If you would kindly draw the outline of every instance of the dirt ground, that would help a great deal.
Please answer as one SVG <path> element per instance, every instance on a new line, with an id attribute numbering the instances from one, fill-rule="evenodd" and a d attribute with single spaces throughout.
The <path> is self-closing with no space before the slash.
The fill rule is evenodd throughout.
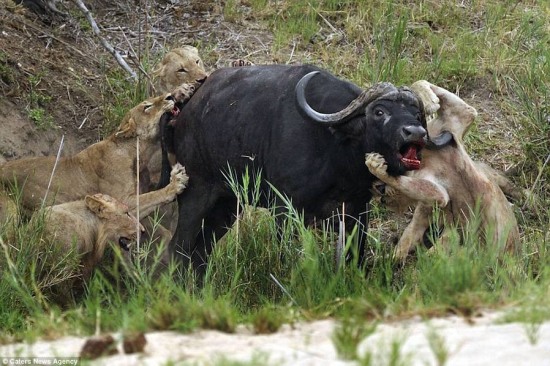
<path id="1" fill-rule="evenodd" d="M 72 154 L 100 139 L 103 120 L 104 99 L 108 92 L 101 92 L 108 88 L 105 75 L 107 71 L 121 68 L 93 34 L 88 22 L 82 13 L 71 1 L 58 2 L 57 8 L 68 15 L 47 13 L 37 14 L 22 6 L 17 6 L 10 0 L 0 0 L 0 162 L 27 156 L 55 155 L 64 135 L 63 155 Z M 133 2 L 114 2 L 94 0 L 85 2 L 102 31 L 101 35 L 107 39 L 133 69 L 138 73 L 139 50 L 156 60 L 163 54 L 165 49 L 186 44 L 216 44 L 208 53 L 207 69 L 213 69 L 227 65 L 232 59 L 252 57 L 258 63 L 274 62 L 268 56 L 269 35 L 254 25 L 224 22 L 220 9 L 209 2 L 171 1 L 152 2 L 148 8 L 140 8 Z M 37 122 L 30 117 L 32 109 L 43 109 L 46 117 Z M 139 29 L 148 29 L 152 39 L 143 42 Z"/>
<path id="2" fill-rule="evenodd" d="M 48 12 L 39 15 L 20 5 L 16 6 L 12 0 L 0 0 L 0 161 L 30 156 L 56 154 L 64 135 L 63 155 L 72 154 L 101 138 L 104 110 L 109 93 L 106 75 L 109 71 L 122 69 L 94 35 L 86 18 L 72 1 L 57 1 L 57 7 L 65 16 Z M 134 71 L 138 72 L 146 57 L 156 62 L 166 50 L 179 45 L 192 44 L 199 47 L 207 68 L 211 70 L 228 65 L 234 59 L 248 59 L 257 64 L 307 62 L 317 62 L 307 51 L 290 48 L 272 52 L 273 36 L 264 24 L 245 16 L 250 10 L 244 1 L 238 2 L 242 16 L 235 22 L 225 21 L 219 1 L 174 1 L 144 2 L 92 0 L 84 2 L 101 28 L 101 34 L 120 54 Z M 500 151 L 492 151 L 490 146 L 478 157 L 503 170 L 510 168 L 510 162 L 519 160 L 511 157 L 520 153 L 511 135 L 514 128 L 496 106 L 483 85 L 469 85 L 469 90 L 463 90 L 461 96 L 479 110 L 481 139 L 498 141 Z M 43 109 L 45 118 L 30 118 L 37 109 Z M 25 0 L 30 5 L 44 0 Z"/>

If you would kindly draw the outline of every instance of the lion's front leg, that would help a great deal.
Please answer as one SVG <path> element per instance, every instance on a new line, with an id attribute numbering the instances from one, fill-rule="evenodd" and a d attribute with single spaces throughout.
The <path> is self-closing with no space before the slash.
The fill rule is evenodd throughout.
<path id="1" fill-rule="evenodd" d="M 158 207 L 163 204 L 171 202 L 175 199 L 177 195 L 183 191 L 187 185 L 189 178 L 186 173 L 185 168 L 180 164 L 178 163 L 174 165 L 171 171 L 170 183 L 165 187 L 161 189 L 143 194 L 139 196 L 139 219 L 142 219 L 150 214 Z M 130 200 L 129 204 L 134 210 L 137 206 L 136 201 Z"/>
<path id="2" fill-rule="evenodd" d="M 439 207 L 444 207 L 448 204 L 449 198 L 447 190 L 440 184 L 434 181 L 422 178 L 403 176 L 394 177 L 387 174 L 387 167 L 386 162 L 382 155 L 375 153 L 370 153 L 366 155 L 366 164 L 372 174 L 385 183 L 404 194 L 411 199 L 429 204 L 436 203 Z"/>

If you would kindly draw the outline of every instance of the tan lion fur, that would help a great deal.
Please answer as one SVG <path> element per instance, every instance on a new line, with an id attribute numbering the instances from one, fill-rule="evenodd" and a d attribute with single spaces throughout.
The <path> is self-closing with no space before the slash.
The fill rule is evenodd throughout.
<path id="1" fill-rule="evenodd" d="M 198 53 L 198 49 L 192 46 L 186 45 L 179 48 L 175 48 L 165 54 L 163 58 L 152 72 L 156 92 L 163 92 L 172 90 L 185 83 L 192 83 L 197 87 L 209 76 L 205 70 L 203 62 Z"/>
<path id="2" fill-rule="evenodd" d="M 496 171 L 488 166 L 473 162 L 463 146 L 463 137 L 477 115 L 477 111 L 453 93 L 424 81 L 419 81 L 411 87 L 423 100 L 424 104 L 435 111 L 439 108 L 437 117 L 428 122 L 428 131 L 430 136 L 438 136 L 444 131 L 451 132 L 455 142 L 439 150 L 424 149 L 421 169 L 408 172 L 406 176 L 392 177 L 387 174 L 385 161 L 383 157 L 377 154 L 366 154 L 366 164 L 371 172 L 395 191 L 389 193 L 389 199 L 397 206 L 404 207 L 412 203 L 416 203 L 413 219 L 403 232 L 395 251 L 395 257 L 400 260 L 404 260 L 412 249 L 422 241 L 424 233 L 428 229 L 434 213 L 434 204 L 439 206 L 445 225 L 440 241 L 446 242 L 451 234 L 450 226 L 456 225 L 463 228 L 471 221 L 473 212 L 479 207 L 481 235 L 487 235 L 486 239 L 490 244 L 509 251 L 516 251 L 519 246 L 519 232 L 516 219 L 511 206 L 498 185 L 508 181 Z"/>
<path id="3" fill-rule="evenodd" d="M 0 184 L 6 187 L 15 186 L 21 187 L 21 205 L 28 215 L 40 207 L 80 200 L 88 195 L 100 192 L 116 198 L 129 205 L 132 210 L 136 208 L 136 181 L 137 167 L 136 140 L 139 136 L 139 157 L 141 170 L 146 168 L 152 154 L 159 149 L 159 119 L 163 113 L 172 110 L 175 102 L 169 93 L 147 100 L 132 108 L 125 116 L 117 131 L 105 139 L 90 146 L 74 156 L 64 157 L 57 162 L 49 190 L 48 185 L 56 161 L 56 157 L 36 157 L 13 160 L 0 165 Z M 147 216 L 158 206 L 174 199 L 177 193 L 183 189 L 188 179 L 182 167 L 177 174 L 178 186 L 176 190 L 172 184 L 162 190 L 139 194 L 140 219 Z M 0 222 L 6 221 L 6 217 L 0 217 Z M 0 199 L 6 199 L 7 195 L 0 195 Z M 140 171 L 140 174 L 147 175 L 147 171 Z"/>
<path id="4" fill-rule="evenodd" d="M 122 241 L 126 246 L 136 242 L 138 230 L 143 231 L 143 227 L 135 217 L 130 213 L 127 205 L 106 194 L 87 195 L 83 200 L 69 202 L 47 207 L 43 215 L 43 225 L 42 240 L 49 243 L 54 243 L 66 251 L 74 249 L 80 259 L 82 280 L 87 280 L 93 269 L 99 262 L 103 256 L 105 249 L 110 245 L 119 246 Z M 39 220 L 40 212 L 36 212 L 31 220 Z"/>

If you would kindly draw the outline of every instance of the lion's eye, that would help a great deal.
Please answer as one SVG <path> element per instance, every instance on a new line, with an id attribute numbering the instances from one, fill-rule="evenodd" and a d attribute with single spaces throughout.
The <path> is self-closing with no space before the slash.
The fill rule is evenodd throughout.
<path id="1" fill-rule="evenodd" d="M 197 59 L 196 62 L 197 66 L 199 64 L 200 60 Z"/>
<path id="2" fill-rule="evenodd" d="M 187 69 L 183 68 L 181 68 L 177 71 L 183 73 L 187 73 L 188 72 Z"/>
<path id="3" fill-rule="evenodd" d="M 154 105 L 152 104 L 146 104 L 144 107 L 144 111 L 146 112 Z"/>

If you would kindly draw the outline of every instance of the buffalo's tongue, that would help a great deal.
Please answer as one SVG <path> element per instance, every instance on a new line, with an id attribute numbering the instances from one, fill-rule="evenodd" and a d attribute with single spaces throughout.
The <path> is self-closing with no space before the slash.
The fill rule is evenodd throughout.
<path id="1" fill-rule="evenodd" d="M 404 156 L 405 159 L 412 160 L 418 160 L 417 155 L 417 150 L 415 146 L 410 146 L 407 150 Z"/>
<path id="2" fill-rule="evenodd" d="M 407 148 L 407 149 L 401 160 L 405 167 L 410 170 L 415 170 L 420 169 L 420 161 L 417 156 L 417 147 L 413 145 L 412 145 Z"/>

